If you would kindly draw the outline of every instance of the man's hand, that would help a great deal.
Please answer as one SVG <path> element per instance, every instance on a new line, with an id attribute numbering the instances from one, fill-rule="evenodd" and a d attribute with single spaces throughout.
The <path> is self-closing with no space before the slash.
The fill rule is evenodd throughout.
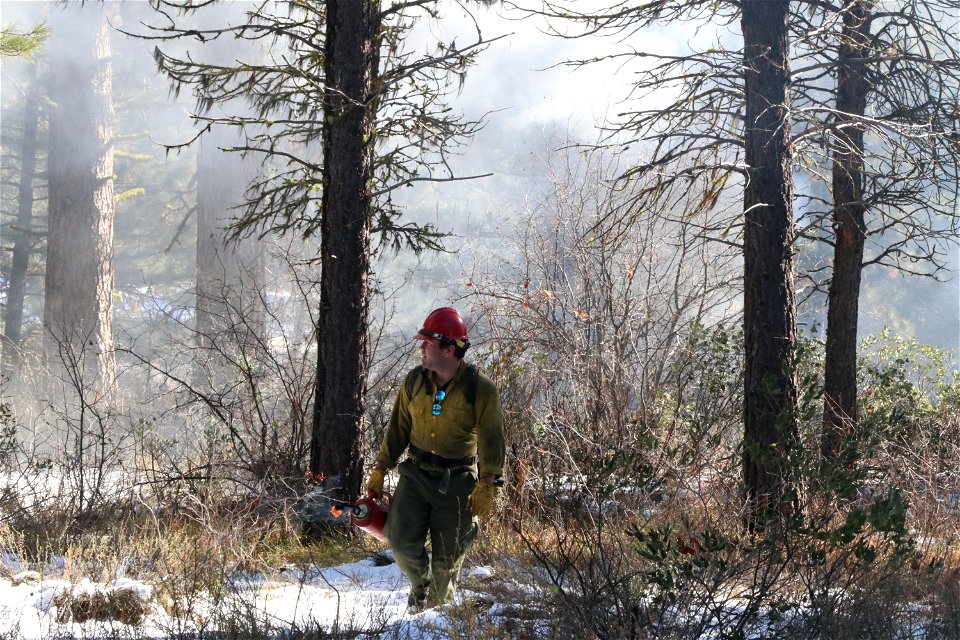
<path id="1" fill-rule="evenodd" d="M 371 470 L 366 486 L 367 494 L 374 494 L 378 499 L 382 497 L 384 484 L 385 472 L 377 467 Z"/>
<path id="2" fill-rule="evenodd" d="M 492 514 L 497 487 L 491 483 L 480 481 L 479 480 L 469 498 L 469 506 L 473 515 L 482 518 Z"/>

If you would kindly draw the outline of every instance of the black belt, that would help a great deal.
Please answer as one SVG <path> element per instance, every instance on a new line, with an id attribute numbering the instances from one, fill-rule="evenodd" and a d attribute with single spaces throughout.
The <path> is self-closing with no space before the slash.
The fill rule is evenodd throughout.
<path id="1" fill-rule="evenodd" d="M 449 487 L 450 473 L 450 468 L 463 467 L 469 467 L 476 463 L 477 459 L 476 455 L 466 457 L 458 459 L 446 458 L 421 449 L 411 443 L 409 446 L 410 451 L 419 462 L 439 467 L 442 469 L 437 487 L 438 492 L 445 495 Z"/>
<path id="2" fill-rule="evenodd" d="M 446 469 L 471 466 L 477 461 L 477 456 L 475 455 L 457 459 L 443 457 L 421 449 L 411 443 L 409 446 L 411 452 L 420 462 Z"/>

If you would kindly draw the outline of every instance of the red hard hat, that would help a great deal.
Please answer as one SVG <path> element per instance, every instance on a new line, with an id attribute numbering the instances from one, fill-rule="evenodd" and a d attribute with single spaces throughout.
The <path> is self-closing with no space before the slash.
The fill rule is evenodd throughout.
<path id="1" fill-rule="evenodd" d="M 466 325 L 458 311 L 450 307 L 444 307 L 433 310 L 428 316 L 415 338 L 421 340 L 433 338 L 443 341 L 444 340 L 451 341 L 461 348 L 466 348 L 469 344 Z"/>

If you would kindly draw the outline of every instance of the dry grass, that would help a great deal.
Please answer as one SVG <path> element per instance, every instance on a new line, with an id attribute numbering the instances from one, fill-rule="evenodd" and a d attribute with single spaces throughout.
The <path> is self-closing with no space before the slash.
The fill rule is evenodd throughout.
<path id="1" fill-rule="evenodd" d="M 57 595 L 55 602 L 58 611 L 57 622 L 63 624 L 71 622 L 82 623 L 90 620 L 105 621 L 113 621 L 129 625 L 139 625 L 152 608 L 152 598 L 144 594 L 139 590 L 129 586 L 105 587 L 101 585 L 88 585 L 82 589 L 63 590 Z"/>
<path id="2" fill-rule="evenodd" d="M 897 638 L 898 629 L 922 630 L 930 639 L 960 637 L 960 552 L 950 537 L 927 535 L 907 564 L 866 568 L 833 554 L 826 561 L 844 576 L 839 583 L 829 571 L 802 566 L 799 560 L 734 548 L 714 553 L 680 554 L 661 568 L 641 559 L 626 525 L 592 529 L 589 522 L 556 512 L 554 521 L 527 519 L 518 527 L 506 504 L 499 518 L 488 521 L 466 565 L 493 567 L 492 576 L 465 577 L 461 588 L 497 602 L 495 625 L 486 609 L 467 601 L 450 616 L 453 623 L 435 630 L 437 637 L 476 640 L 487 638 L 538 639 L 568 637 L 578 628 L 580 636 L 696 638 L 713 628 L 709 616 L 736 616 L 734 602 L 753 602 L 764 611 L 778 605 L 786 612 L 777 635 L 783 639 L 849 637 Z M 77 583 L 86 578 L 96 584 L 60 593 L 59 621 L 110 620 L 136 625 L 157 605 L 185 629 L 219 629 L 223 620 L 214 619 L 209 604 L 230 605 L 230 577 L 238 571 L 270 572 L 289 565 L 330 566 L 367 557 L 383 547 L 367 537 L 332 537 L 304 545 L 295 531 L 277 525 L 241 527 L 225 518 L 212 518 L 206 522 L 184 521 L 158 528 L 155 521 L 128 522 L 116 532 L 78 536 L 57 546 L 63 562 L 50 565 L 53 549 L 31 557 L 34 569 Z M 678 574 L 676 609 L 705 612 L 700 620 L 680 620 L 667 605 L 653 603 L 651 585 L 643 576 L 654 570 L 677 570 L 676 562 L 693 561 L 690 575 Z M 145 603 L 134 591 L 110 587 L 118 577 L 136 578 L 154 587 L 154 600 Z M 238 614 L 231 618 L 236 637 L 264 637 L 267 628 Z M 0 543 L 9 553 L 26 553 L 21 535 L 8 528 L 0 531 Z M 779 566 L 783 571 L 764 586 L 756 582 L 756 576 Z M 685 522 L 689 529 L 715 521 L 712 516 Z M 663 516 L 630 524 L 664 525 Z M 713 564 L 720 558 L 728 565 L 721 575 Z"/>

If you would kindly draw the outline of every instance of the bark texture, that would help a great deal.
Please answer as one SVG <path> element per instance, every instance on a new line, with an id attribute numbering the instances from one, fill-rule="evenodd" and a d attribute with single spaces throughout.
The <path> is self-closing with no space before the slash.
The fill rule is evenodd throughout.
<path id="1" fill-rule="evenodd" d="M 796 318 L 792 258 L 794 236 L 790 145 L 788 0 L 743 0 L 741 17 L 744 43 L 745 105 L 745 159 L 750 171 L 744 193 L 745 228 L 744 235 L 744 287 L 745 387 L 743 473 L 747 496 L 747 523 L 752 529 L 761 529 L 790 510 L 788 454 L 798 438 L 795 412 L 797 389 L 792 363 L 796 334 Z"/>
<path id="2" fill-rule="evenodd" d="M 368 285 L 370 258 L 371 185 L 373 173 L 373 123 L 376 110 L 375 81 L 379 68 L 380 2 L 366 0 L 332 0 L 327 3 L 325 59 L 326 90 L 324 108 L 324 171 L 321 234 L 321 296 L 318 327 L 317 387 L 311 445 L 311 473 L 325 477 L 333 500 L 351 501 L 358 495 L 362 474 L 361 445 L 364 427 L 367 337 Z"/>
<path id="3" fill-rule="evenodd" d="M 828 304 L 824 380 L 824 410 L 821 452 L 826 459 L 835 459 L 857 419 L 857 344 L 859 297 L 865 241 L 864 162 L 864 133 L 861 122 L 865 113 L 869 87 L 865 61 L 869 52 L 869 17 L 873 0 L 859 0 L 844 13 L 838 61 L 836 116 L 833 125 L 832 171 L 834 248 L 833 273 L 828 292 Z"/>
<path id="4" fill-rule="evenodd" d="M 112 384 L 115 369 L 112 323 L 114 213 L 112 69 L 109 31 L 105 7 L 88 4 L 80 11 L 80 5 L 68 5 L 56 12 L 52 20 L 51 49 L 51 88 L 49 179 L 49 212 L 44 311 L 47 357 L 52 366 L 65 361 L 71 373 L 81 373 L 86 385 L 99 375 L 102 386 Z"/>

